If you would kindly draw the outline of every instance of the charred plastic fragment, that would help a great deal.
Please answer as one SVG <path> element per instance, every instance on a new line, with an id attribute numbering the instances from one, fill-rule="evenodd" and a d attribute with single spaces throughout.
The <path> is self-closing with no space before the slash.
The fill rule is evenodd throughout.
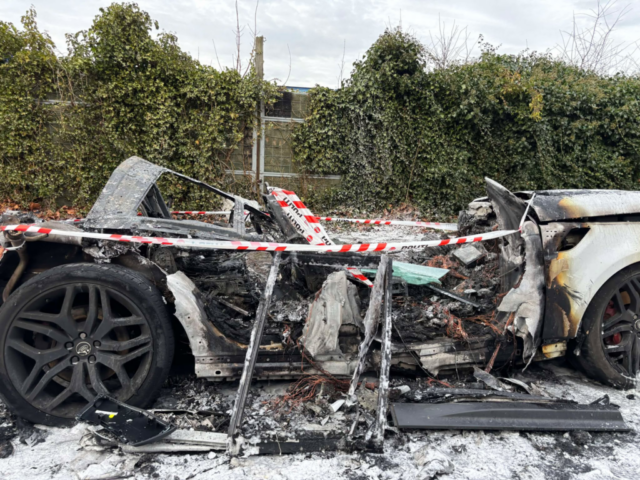
<path id="1" fill-rule="evenodd" d="M 577 405 L 564 403 L 544 404 L 513 402 L 485 403 L 477 402 L 472 403 L 423 404 L 411 403 L 394 403 L 391 410 L 395 426 L 402 429 L 491 430 L 572 431 L 598 431 L 627 432 L 631 430 L 624 422 L 617 406 L 596 404 L 586 405 Z"/>
<path id="2" fill-rule="evenodd" d="M 161 420 L 147 411 L 133 407 L 108 396 L 99 394 L 77 417 L 78 421 L 83 421 L 103 427 L 121 443 L 133 446 L 140 446 L 160 440 L 174 431 L 176 427 Z"/>

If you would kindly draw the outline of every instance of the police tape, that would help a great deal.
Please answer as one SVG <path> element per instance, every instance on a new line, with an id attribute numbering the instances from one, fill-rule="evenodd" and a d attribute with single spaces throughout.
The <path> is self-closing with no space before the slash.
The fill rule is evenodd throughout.
<path id="1" fill-rule="evenodd" d="M 320 217 L 314 216 L 313 218 L 321 221 L 344 222 L 354 223 L 368 225 L 407 226 L 437 229 L 447 231 L 457 231 L 457 224 L 451 223 L 428 222 L 416 221 L 382 220 L 358 219 L 352 219 L 332 217 Z M 232 212 L 226 211 L 171 211 L 170 214 L 181 215 L 228 215 Z M 61 221 L 68 223 L 75 223 L 82 222 L 86 219 L 82 218 L 80 219 L 67 219 Z M 246 211 L 243 213 L 248 216 L 249 212 Z"/>
<path id="2" fill-rule="evenodd" d="M 463 237 L 457 237 L 440 240 L 433 240 L 409 242 L 388 242 L 336 245 L 315 245 L 241 241 L 223 241 L 187 238 L 145 237 L 141 236 L 60 230 L 29 225 L 20 224 L 14 225 L 0 226 L 0 231 L 12 231 L 53 235 L 130 243 L 210 249 L 249 251 L 280 251 L 303 252 L 331 252 L 336 253 L 357 252 L 361 253 L 370 252 L 395 252 L 405 250 L 418 250 L 429 247 L 466 244 L 491 240 L 519 233 L 521 230 L 511 230 L 497 231 Z"/>
<path id="3" fill-rule="evenodd" d="M 333 217 L 323 217 L 311 215 L 310 218 L 317 221 L 344 222 L 354 223 L 368 225 L 403 226 L 409 226 L 436 229 L 450 231 L 457 231 L 457 224 L 453 223 L 428 222 L 418 221 L 383 220 L 363 219 L 353 219 Z M 171 211 L 170 214 L 181 215 L 229 215 L 230 211 Z M 286 208 L 289 206 L 284 200 L 279 200 L 280 207 Z M 249 213 L 245 211 L 245 216 Z"/>
<path id="4" fill-rule="evenodd" d="M 419 227 L 451 231 L 457 231 L 457 224 L 451 223 L 430 222 L 416 221 L 385 220 L 358 219 L 354 219 L 330 217 L 315 217 L 319 220 L 324 221 L 345 222 L 369 225 L 384 225 L 407 226 Z"/>
<path id="5" fill-rule="evenodd" d="M 170 214 L 181 215 L 222 215 L 227 216 L 231 214 L 231 211 L 171 211 Z M 245 209 L 243 212 L 245 216 L 249 215 L 251 213 Z"/>
<path id="6" fill-rule="evenodd" d="M 284 213 L 293 225 L 311 245 L 335 245 L 322 225 L 318 224 L 313 215 L 294 192 L 272 187 L 269 190 L 279 203 Z M 373 283 L 358 269 L 350 266 L 347 270 L 354 278 L 362 282 L 369 287 L 373 287 Z"/>
<path id="7" fill-rule="evenodd" d="M 272 187 L 269 190 L 272 196 L 276 198 L 285 215 L 290 221 L 294 227 L 310 244 L 319 245 L 329 245 L 334 243 L 330 238 L 324 227 L 318 223 L 317 217 L 313 215 L 294 192 Z"/>
<path id="8" fill-rule="evenodd" d="M 181 215 L 230 215 L 232 211 L 171 211 L 170 213 L 172 214 Z M 249 212 L 245 212 L 246 215 Z"/>

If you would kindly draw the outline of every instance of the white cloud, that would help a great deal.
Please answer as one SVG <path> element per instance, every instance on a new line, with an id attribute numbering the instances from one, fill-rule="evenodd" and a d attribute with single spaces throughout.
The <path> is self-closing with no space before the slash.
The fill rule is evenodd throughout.
<path id="1" fill-rule="evenodd" d="M 258 9 L 258 33 L 265 36 L 265 76 L 270 79 L 288 80 L 289 85 L 312 86 L 317 83 L 332 87 L 336 86 L 345 43 L 345 71 L 349 72 L 353 61 L 360 58 L 387 26 L 396 26 L 401 20 L 403 28 L 413 33 L 424 42 L 428 38 L 428 30 L 437 28 L 438 16 L 449 25 L 455 20 L 458 25 L 467 26 L 475 39 L 481 33 L 492 44 L 501 45 L 500 52 L 516 53 L 526 48 L 543 51 L 554 47 L 560 40 L 560 30 L 569 30 L 573 14 L 587 11 L 596 5 L 596 0 L 415 0 L 261 0 Z M 220 64 L 230 67 L 235 51 L 236 6 L 233 0 L 141 0 L 137 3 L 160 23 L 161 29 L 175 33 L 182 48 L 204 63 L 218 66 L 213 44 L 215 40 Z M 64 35 L 88 28 L 100 7 L 108 6 L 112 2 L 99 0 L 5 0 L 0 6 L 0 19 L 19 24 L 20 18 L 32 3 L 36 7 L 40 28 L 48 31 L 61 51 L 66 51 Z M 245 61 L 251 47 L 255 0 L 239 0 L 238 5 L 241 25 L 244 29 L 242 40 L 242 55 Z M 616 34 L 620 41 L 640 41 L 640 4 L 625 17 Z"/>

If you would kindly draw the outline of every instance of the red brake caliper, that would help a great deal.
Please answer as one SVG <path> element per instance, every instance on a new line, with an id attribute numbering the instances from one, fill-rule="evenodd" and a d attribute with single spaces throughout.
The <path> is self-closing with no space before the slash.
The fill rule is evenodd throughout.
<path id="1" fill-rule="evenodd" d="M 622 342 L 622 335 L 619 333 L 615 333 L 615 334 L 604 339 L 604 343 L 608 345 L 616 345 Z M 605 311 L 603 319 L 605 321 L 612 317 L 616 312 L 613 302 L 614 301 L 610 301 Z"/>

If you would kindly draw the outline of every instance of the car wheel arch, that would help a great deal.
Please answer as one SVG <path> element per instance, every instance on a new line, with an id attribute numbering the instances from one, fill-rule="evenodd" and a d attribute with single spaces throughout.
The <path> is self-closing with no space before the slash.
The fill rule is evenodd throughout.
<path id="1" fill-rule="evenodd" d="M 620 241 L 625 238 L 637 238 L 640 234 L 640 223 L 588 223 L 579 225 L 590 230 L 575 247 L 561 251 L 549 247 L 549 241 L 545 240 L 546 305 L 542 339 L 545 343 L 576 338 L 582 330 L 583 317 L 593 299 L 604 285 L 619 272 L 640 262 L 640 250 L 635 241 Z M 543 235 L 551 238 L 554 232 L 560 228 L 561 224 L 551 224 L 542 227 Z"/>

